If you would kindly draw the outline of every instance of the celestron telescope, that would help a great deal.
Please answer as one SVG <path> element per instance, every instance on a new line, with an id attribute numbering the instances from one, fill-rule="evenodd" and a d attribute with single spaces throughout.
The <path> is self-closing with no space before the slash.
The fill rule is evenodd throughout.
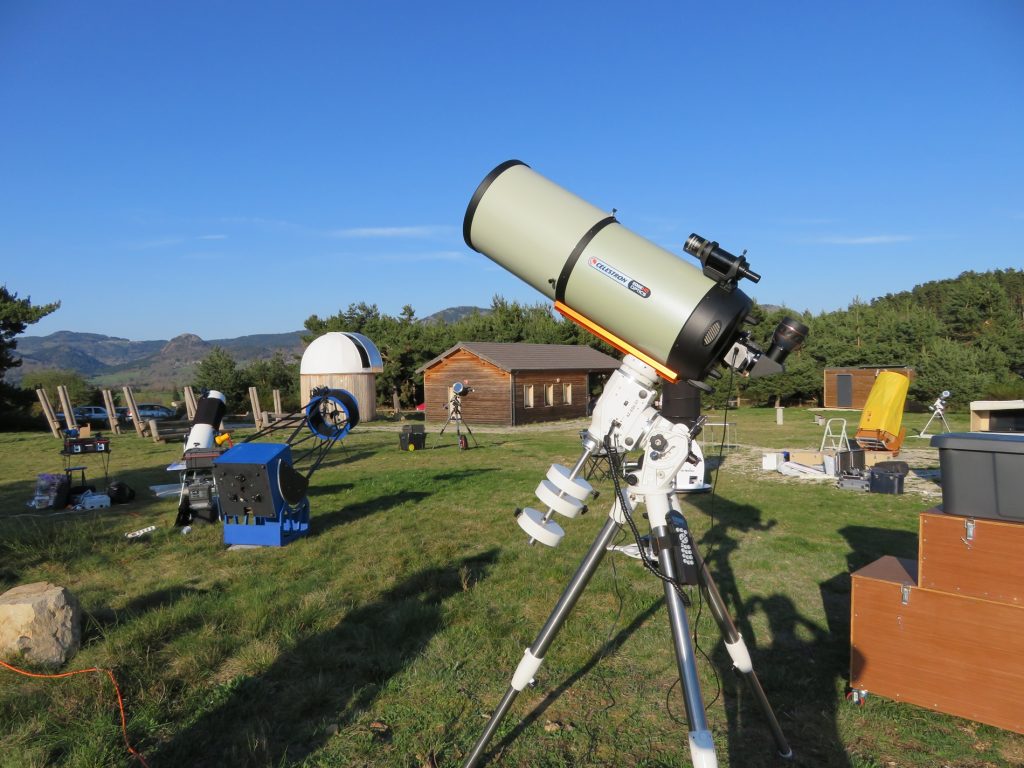
<path id="1" fill-rule="evenodd" d="M 695 463 L 691 442 L 697 431 L 664 418 L 653 406 L 657 375 L 671 382 L 685 380 L 705 390 L 704 378 L 721 376 L 716 366 L 725 365 L 744 375 L 758 376 L 781 372 L 784 359 L 803 342 L 807 327 L 787 317 L 775 330 L 769 349 L 763 352 L 742 328 L 753 304 L 736 285 L 741 278 L 759 281 L 743 255 L 736 256 L 694 233 L 687 239 L 684 250 L 700 259 L 701 270 L 622 227 L 617 220 L 513 159 L 496 167 L 477 188 L 466 211 L 463 230 L 466 243 L 553 299 L 559 312 L 627 354 L 607 383 L 583 438 L 583 454 L 571 469 L 554 464 L 535 491 L 547 511 L 526 508 L 516 518 L 533 540 L 555 547 L 565 534 L 552 519 L 555 512 L 571 519 L 582 513 L 593 489 L 580 476 L 589 458 L 603 447 L 611 457 L 642 450 L 639 466 L 624 476 L 613 458 L 612 476 L 616 493 L 607 520 L 531 647 L 527 648 L 504 695 L 463 766 L 475 767 L 516 697 L 532 681 L 548 649 L 623 525 L 629 525 L 645 567 L 663 582 L 687 717 L 691 759 L 697 768 L 714 768 L 718 764 L 700 689 L 682 587 L 700 584 L 735 667 L 746 679 L 783 758 L 793 755 L 753 669 L 748 651 L 689 533 L 674 484 L 682 466 Z M 641 539 L 634 510 L 643 503 L 651 527 L 649 539 Z"/>
<path id="2" fill-rule="evenodd" d="M 462 382 L 456 381 L 450 387 L 452 394 L 447 406 L 449 416 L 439 432 L 439 437 L 443 435 L 450 422 L 455 421 L 459 449 L 464 450 L 469 448 L 468 439 L 461 431 L 464 426 L 468 434 L 473 437 L 474 445 L 479 445 L 469 425 L 464 419 L 462 413 L 461 398 L 472 391 L 470 387 Z"/>

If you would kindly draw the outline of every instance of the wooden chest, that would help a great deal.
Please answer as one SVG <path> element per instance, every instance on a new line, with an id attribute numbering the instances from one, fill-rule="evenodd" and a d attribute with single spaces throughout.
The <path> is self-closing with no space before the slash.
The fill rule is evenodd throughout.
<path id="1" fill-rule="evenodd" d="M 917 563 L 887 556 L 853 573 L 851 632 L 851 688 L 1024 733 L 1024 607 L 962 594 L 918 587 Z"/>
<path id="2" fill-rule="evenodd" d="M 944 514 L 937 510 L 929 510 L 920 514 L 919 539 L 919 584 L 922 588 L 981 598 L 1024 607 L 1024 522 L 1010 522 L 988 519 L 976 519 Z"/>

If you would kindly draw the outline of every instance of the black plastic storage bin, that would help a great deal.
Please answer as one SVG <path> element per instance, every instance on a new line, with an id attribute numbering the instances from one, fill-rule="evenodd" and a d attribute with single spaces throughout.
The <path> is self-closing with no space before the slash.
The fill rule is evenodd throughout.
<path id="1" fill-rule="evenodd" d="M 1024 435 L 1007 435 L 980 433 L 950 433 L 931 437 L 931 446 L 939 448 L 944 513 L 968 517 L 1024 521 Z"/>
<path id="2" fill-rule="evenodd" d="M 870 470 L 869 477 L 869 491 L 872 493 L 903 494 L 904 490 L 904 481 L 907 474 L 892 471 L 888 471 L 875 467 Z"/>
<path id="3" fill-rule="evenodd" d="M 403 425 L 400 435 L 400 448 L 404 451 L 421 450 L 425 448 L 425 438 L 426 440 L 425 427 L 422 425 Z"/>

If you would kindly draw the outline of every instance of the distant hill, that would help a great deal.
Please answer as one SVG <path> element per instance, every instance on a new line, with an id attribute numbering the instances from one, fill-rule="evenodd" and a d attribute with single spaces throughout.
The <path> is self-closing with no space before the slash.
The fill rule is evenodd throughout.
<path id="1" fill-rule="evenodd" d="M 453 323 L 473 314 L 480 314 L 484 315 L 489 314 L 490 310 L 483 308 L 472 306 L 460 306 L 443 309 L 427 317 L 421 319 L 421 323 Z"/>
<path id="2" fill-rule="evenodd" d="M 187 383 L 191 378 L 196 365 L 216 347 L 221 347 L 231 355 L 240 366 L 255 360 L 269 358 L 279 351 L 289 360 L 301 355 L 305 347 L 302 341 L 305 331 L 271 334 L 256 334 L 227 339 L 205 340 L 194 334 L 186 333 L 169 340 L 135 340 L 90 333 L 81 333 L 65 330 L 42 336 L 23 336 L 18 338 L 14 356 L 22 358 L 22 366 L 9 370 L 5 378 L 9 383 L 18 384 L 26 373 L 38 370 L 72 370 L 103 386 L 130 384 L 141 387 L 166 388 Z M 491 310 L 472 306 L 449 307 L 420 320 L 424 323 L 452 323 L 475 313 L 486 314 Z"/>
<path id="3" fill-rule="evenodd" d="M 181 384 L 190 379 L 195 366 L 215 347 L 223 347 L 241 366 L 256 359 L 269 358 L 279 351 L 287 358 L 300 355 L 304 348 L 301 331 L 277 334 L 258 334 L 229 339 L 204 340 L 194 334 L 182 334 L 170 340 L 135 341 L 98 334 L 59 331 L 47 336 L 26 336 L 18 338 L 15 355 L 23 360 L 22 366 L 9 371 L 6 379 L 16 384 L 26 372 L 45 369 L 73 370 L 100 384 L 109 385 L 128 384 L 158 388 Z"/>

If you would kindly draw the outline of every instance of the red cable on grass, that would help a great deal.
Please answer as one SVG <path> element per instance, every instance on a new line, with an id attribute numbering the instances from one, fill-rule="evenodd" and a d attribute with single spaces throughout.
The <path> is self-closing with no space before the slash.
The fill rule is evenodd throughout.
<path id="1" fill-rule="evenodd" d="M 108 669 L 94 667 L 62 673 L 50 674 L 34 673 L 20 669 L 0 660 L 0 665 L 14 672 L 30 678 L 56 679 L 70 677 L 76 675 L 88 673 L 106 673 L 112 683 L 117 697 L 125 746 L 130 754 L 137 759 L 146 768 L 150 768 L 142 755 L 131 746 L 128 739 L 126 720 L 122 696 L 118 685 L 112 671 Z"/>

